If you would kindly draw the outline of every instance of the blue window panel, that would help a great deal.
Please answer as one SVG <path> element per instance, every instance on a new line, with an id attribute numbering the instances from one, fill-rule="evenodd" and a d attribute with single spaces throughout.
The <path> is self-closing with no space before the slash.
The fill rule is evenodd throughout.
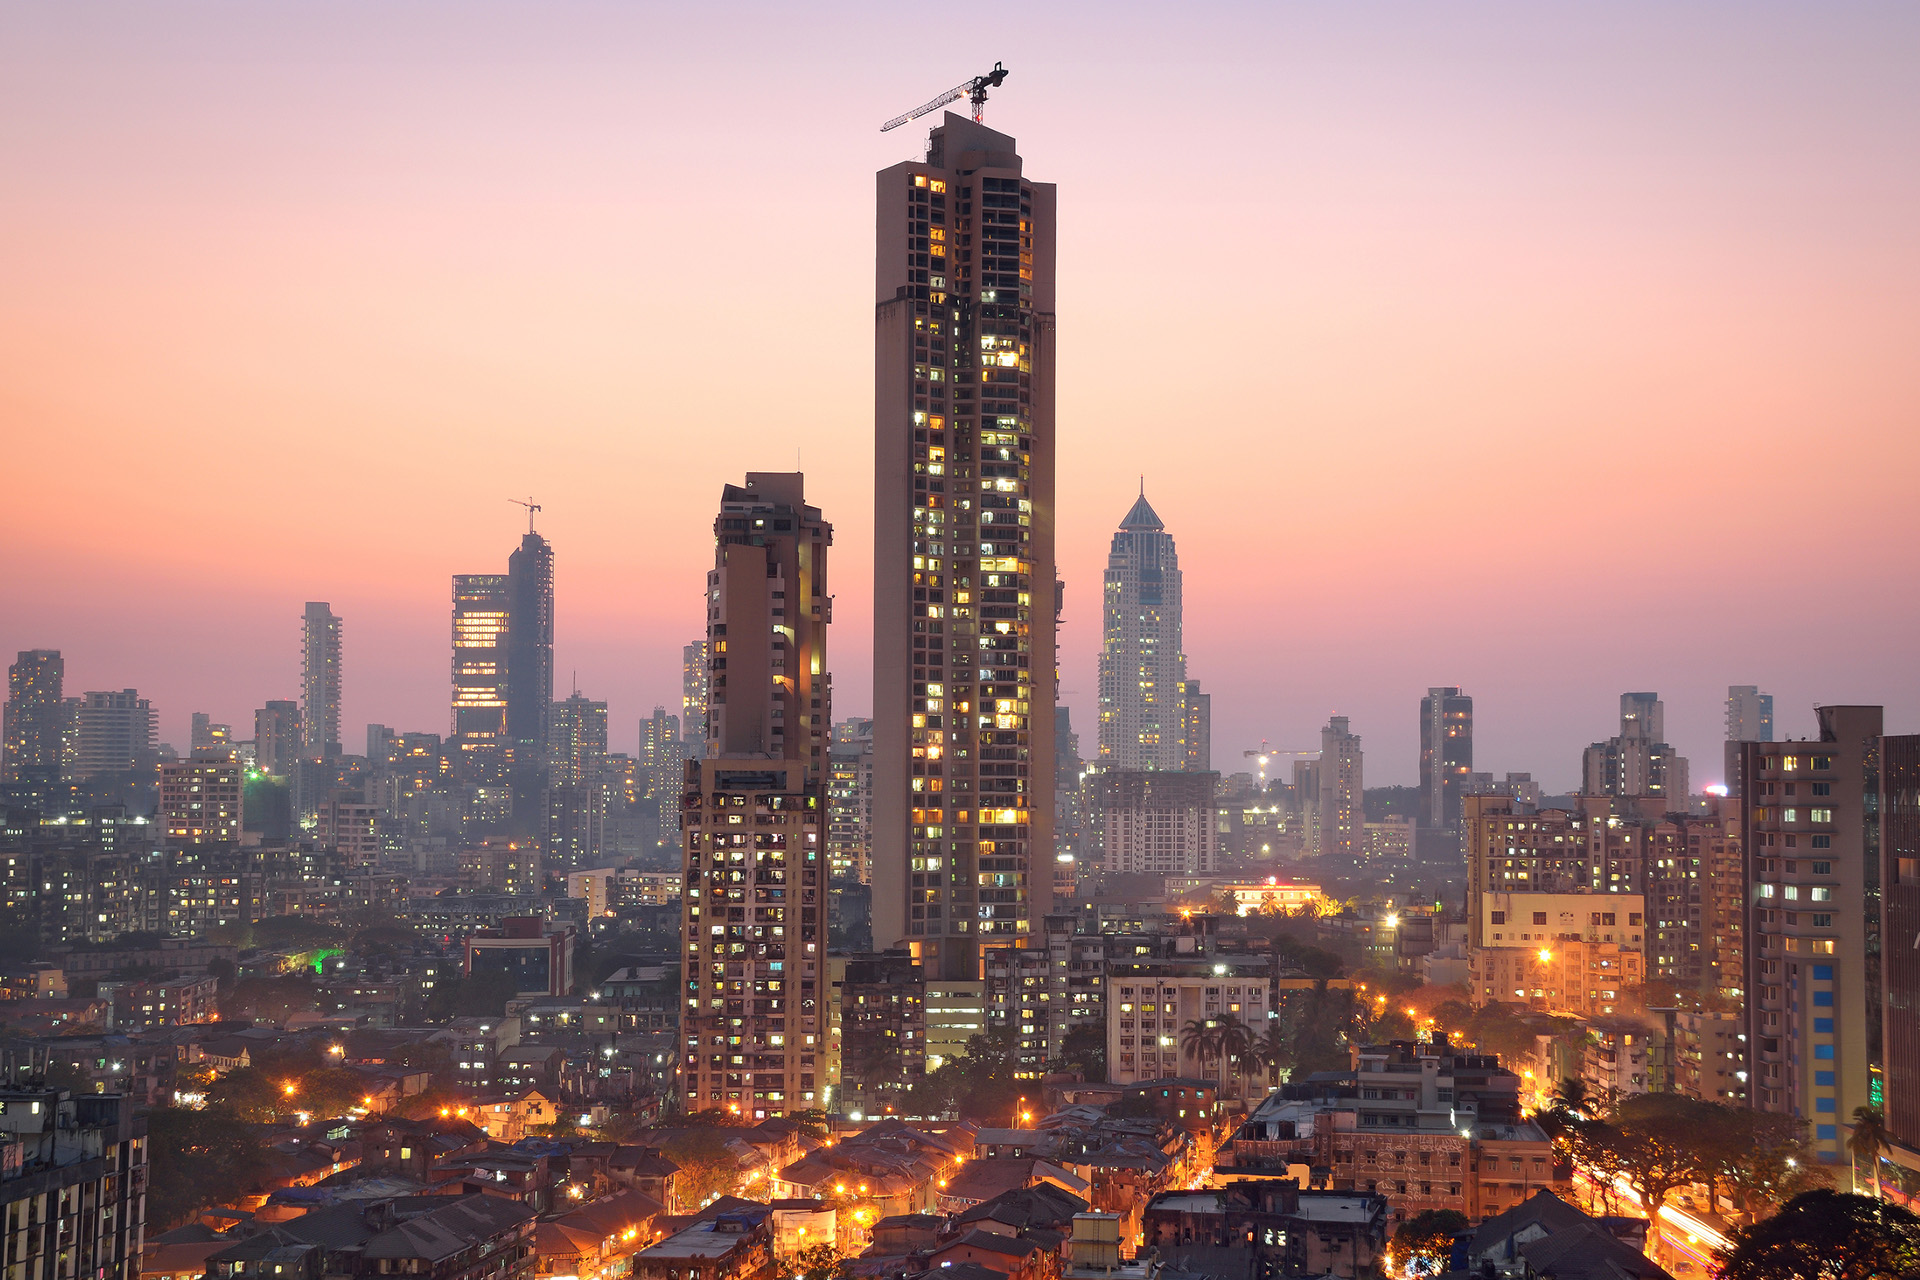
<path id="1" fill-rule="evenodd" d="M 1833 1141 L 1838 1139 L 1837 1125 L 1827 1124 L 1816 1125 L 1816 1138 L 1821 1141 Z"/>
<path id="2" fill-rule="evenodd" d="M 1834 1020 L 1830 1017 L 1815 1017 L 1813 1030 L 1819 1034 L 1834 1034 Z"/>
<path id="3" fill-rule="evenodd" d="M 1818 1113 L 1833 1113 L 1837 1111 L 1836 1100 L 1832 1097 L 1820 1097 L 1815 1099 L 1815 1108 Z"/>
<path id="4" fill-rule="evenodd" d="M 1836 1073 L 1828 1070 L 1820 1070 L 1815 1072 L 1815 1082 L 1817 1086 L 1836 1087 Z"/>
<path id="5" fill-rule="evenodd" d="M 1818 1153 L 1819 1162 L 1838 1165 L 1842 1160 L 1839 1152 L 1831 1150 L 1823 1150 Z"/>
<path id="6" fill-rule="evenodd" d="M 1813 992 L 1813 1003 L 1815 1007 L 1832 1007 L 1834 1003 L 1834 993 L 1829 991 Z"/>
<path id="7" fill-rule="evenodd" d="M 1813 970 L 1813 976 L 1816 981 L 1833 981 L 1833 965 L 1814 965 Z"/>
<path id="8" fill-rule="evenodd" d="M 1835 1056 L 1834 1045 L 1816 1045 L 1814 1049 L 1814 1058 L 1818 1060 L 1833 1060 Z"/>

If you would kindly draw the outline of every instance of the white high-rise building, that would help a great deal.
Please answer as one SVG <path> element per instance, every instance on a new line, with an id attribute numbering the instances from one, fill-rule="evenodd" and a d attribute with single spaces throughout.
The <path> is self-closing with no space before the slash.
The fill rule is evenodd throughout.
<path id="1" fill-rule="evenodd" d="M 1182 649 L 1182 580 L 1174 541 L 1144 495 L 1144 488 L 1112 539 L 1104 585 L 1104 626 L 1099 668 L 1098 764 L 1102 771 L 1182 770 L 1187 767 L 1185 685 L 1185 658 Z"/>

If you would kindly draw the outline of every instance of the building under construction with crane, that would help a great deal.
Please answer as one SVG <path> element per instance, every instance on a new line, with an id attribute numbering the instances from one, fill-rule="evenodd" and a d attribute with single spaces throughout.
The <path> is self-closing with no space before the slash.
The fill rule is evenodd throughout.
<path id="1" fill-rule="evenodd" d="M 1054 510 L 1055 188 L 1027 177 L 1014 139 L 979 122 L 987 90 L 1006 79 L 1003 66 L 886 125 L 894 128 L 966 95 L 975 118 L 948 113 L 929 135 L 925 155 L 877 174 L 875 429 L 876 461 L 873 860 L 873 936 L 876 947 L 907 946 L 932 980 L 979 980 L 982 948 L 1027 937 L 1036 889 L 1046 899 L 1053 852 L 1056 587 Z"/>

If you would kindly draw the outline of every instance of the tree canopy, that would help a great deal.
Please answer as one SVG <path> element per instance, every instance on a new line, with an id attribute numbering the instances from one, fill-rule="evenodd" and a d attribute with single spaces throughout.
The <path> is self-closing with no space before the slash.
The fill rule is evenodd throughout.
<path id="1" fill-rule="evenodd" d="M 1895 1204 L 1825 1189 L 1796 1195 L 1776 1214 L 1734 1232 L 1721 1256 L 1721 1280 L 1901 1280 L 1920 1274 L 1920 1218 Z"/>

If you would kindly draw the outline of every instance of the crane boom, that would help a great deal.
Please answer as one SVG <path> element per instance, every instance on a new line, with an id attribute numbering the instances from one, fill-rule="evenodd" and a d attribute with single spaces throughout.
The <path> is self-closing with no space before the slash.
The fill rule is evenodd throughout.
<path id="1" fill-rule="evenodd" d="M 1009 73 L 998 60 L 993 70 L 985 75 L 976 76 L 909 112 L 885 122 L 881 127 L 882 132 L 888 131 L 926 115 L 964 96 L 970 97 L 973 108 L 973 117 L 976 123 L 981 121 L 988 88 L 999 88 Z"/>

